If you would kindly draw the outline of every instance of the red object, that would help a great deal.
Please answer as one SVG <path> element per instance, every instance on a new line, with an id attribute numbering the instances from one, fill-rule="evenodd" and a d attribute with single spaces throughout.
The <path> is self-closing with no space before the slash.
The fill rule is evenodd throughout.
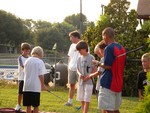
<path id="1" fill-rule="evenodd" d="M 0 113 L 25 113 L 27 112 L 20 110 L 22 111 L 17 111 L 13 108 L 0 108 Z"/>
<path id="2" fill-rule="evenodd" d="M 15 109 L 13 108 L 0 108 L 0 113 L 16 113 Z"/>

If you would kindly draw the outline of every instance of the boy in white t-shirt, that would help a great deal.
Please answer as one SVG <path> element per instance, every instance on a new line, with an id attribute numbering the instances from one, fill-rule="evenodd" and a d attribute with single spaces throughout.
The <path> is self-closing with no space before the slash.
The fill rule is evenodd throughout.
<path id="1" fill-rule="evenodd" d="M 81 101 L 82 111 L 83 113 L 87 113 L 88 112 L 89 104 L 91 99 L 93 88 L 93 83 L 91 79 L 87 80 L 88 81 L 83 82 L 84 76 L 85 78 L 88 74 L 93 73 L 97 70 L 96 66 L 94 64 L 93 66 L 92 60 L 96 59 L 92 55 L 88 53 L 88 44 L 84 41 L 79 41 L 76 46 L 76 48 L 79 52 L 81 56 L 78 58 L 77 67 L 77 72 L 79 76 L 78 82 L 79 81 L 77 89 L 77 100 L 80 101 Z"/>
<path id="2" fill-rule="evenodd" d="M 26 109 L 26 113 L 31 113 L 31 106 L 35 107 L 34 108 L 33 112 L 36 113 L 38 113 L 38 108 L 40 104 L 40 94 L 41 90 L 46 90 L 46 86 L 44 84 L 44 74 L 46 74 L 46 70 L 44 62 L 41 60 L 43 56 L 43 49 L 39 46 L 37 46 L 33 48 L 31 52 L 31 56 L 30 58 L 26 60 L 24 70 L 25 75 L 24 78 L 23 95 L 23 105 L 27 107 Z"/>
<path id="3" fill-rule="evenodd" d="M 30 44 L 26 43 L 22 43 L 21 46 L 21 50 L 22 54 L 18 57 L 18 103 L 15 108 L 16 112 L 17 111 L 21 110 L 21 104 L 23 92 L 24 77 L 24 71 L 23 73 L 24 65 L 25 61 L 28 59 L 31 47 L 30 48 Z"/>

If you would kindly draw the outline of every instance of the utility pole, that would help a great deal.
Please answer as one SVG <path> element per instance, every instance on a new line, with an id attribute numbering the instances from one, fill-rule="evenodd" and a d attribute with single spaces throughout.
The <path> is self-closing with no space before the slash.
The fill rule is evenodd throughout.
<path id="1" fill-rule="evenodd" d="M 80 32 L 82 35 L 82 24 L 83 26 L 82 17 L 82 0 L 80 0 Z"/>

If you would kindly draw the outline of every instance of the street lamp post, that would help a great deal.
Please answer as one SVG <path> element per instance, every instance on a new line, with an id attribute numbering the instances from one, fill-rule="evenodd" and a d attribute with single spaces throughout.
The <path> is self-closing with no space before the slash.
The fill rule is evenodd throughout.
<path id="1" fill-rule="evenodd" d="M 104 11 L 104 6 L 106 5 L 101 4 L 102 12 L 102 16 Z"/>

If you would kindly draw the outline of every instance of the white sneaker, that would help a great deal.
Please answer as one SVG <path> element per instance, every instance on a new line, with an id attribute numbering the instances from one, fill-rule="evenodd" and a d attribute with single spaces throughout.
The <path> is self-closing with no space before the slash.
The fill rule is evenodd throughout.
<path id="1" fill-rule="evenodd" d="M 66 101 L 65 106 L 72 106 L 72 103 L 67 102 Z"/>
<path id="2" fill-rule="evenodd" d="M 16 105 L 15 109 L 16 111 L 20 111 L 21 110 L 21 106 L 20 105 Z"/>

